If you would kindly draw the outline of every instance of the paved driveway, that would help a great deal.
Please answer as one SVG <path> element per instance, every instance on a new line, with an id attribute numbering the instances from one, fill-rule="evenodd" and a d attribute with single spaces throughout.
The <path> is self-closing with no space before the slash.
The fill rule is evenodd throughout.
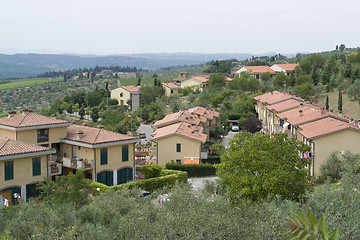
<path id="1" fill-rule="evenodd" d="M 230 140 L 239 132 L 228 131 L 230 132 L 225 136 L 222 139 L 222 143 L 225 148 L 229 147 Z"/>
<path id="2" fill-rule="evenodd" d="M 194 191 L 200 190 L 204 185 L 204 181 L 207 180 L 213 181 L 219 178 L 217 176 L 213 176 L 211 177 L 203 177 L 193 178 L 189 178 L 190 181 L 192 185 Z"/>
<path id="3" fill-rule="evenodd" d="M 151 141 L 152 137 L 151 135 L 153 131 L 153 128 L 152 127 L 148 125 L 142 125 L 144 124 L 140 125 L 138 129 L 137 128 L 137 132 L 144 132 L 146 134 L 146 138 L 145 139 L 141 139 L 141 142 L 144 143 Z"/>

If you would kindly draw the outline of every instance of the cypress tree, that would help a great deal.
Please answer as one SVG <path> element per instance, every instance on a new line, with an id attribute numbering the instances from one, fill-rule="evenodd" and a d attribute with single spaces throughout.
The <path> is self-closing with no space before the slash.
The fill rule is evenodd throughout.
<path id="1" fill-rule="evenodd" d="M 341 112 L 342 112 L 342 95 L 341 90 L 339 90 L 338 101 L 338 111 Z"/>
<path id="2" fill-rule="evenodd" d="M 325 107 L 326 111 L 329 111 L 329 99 L 327 95 L 326 98 Z"/>

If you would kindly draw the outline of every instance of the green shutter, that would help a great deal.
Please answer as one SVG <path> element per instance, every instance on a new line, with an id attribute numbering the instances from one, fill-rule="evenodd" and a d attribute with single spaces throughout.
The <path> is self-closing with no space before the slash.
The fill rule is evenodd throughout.
<path id="1" fill-rule="evenodd" d="M 109 171 L 106 171 L 102 172 L 98 174 L 97 175 L 97 182 L 110 186 L 114 185 L 113 184 L 113 172 Z"/>
<path id="2" fill-rule="evenodd" d="M 177 143 L 176 148 L 176 152 L 181 152 L 181 144 L 179 143 Z"/>
<path id="3" fill-rule="evenodd" d="M 122 145 L 122 161 L 124 162 L 129 160 L 129 147 L 128 145 L 124 145 L 123 147 Z"/>
<path id="4" fill-rule="evenodd" d="M 118 180 L 118 184 L 122 184 L 127 182 L 133 180 L 133 169 L 131 168 L 124 168 L 118 171 L 118 177 L 117 175 Z"/>
<path id="5" fill-rule="evenodd" d="M 35 157 L 37 158 L 32 158 L 33 175 L 34 176 L 42 175 L 41 174 L 41 157 Z"/>
<path id="6" fill-rule="evenodd" d="M 107 172 L 107 178 L 106 185 L 111 186 L 113 185 L 113 172 L 109 172 L 111 171 Z"/>
<path id="7" fill-rule="evenodd" d="M 10 180 L 14 179 L 14 170 L 13 161 L 6 161 L 8 162 L 4 162 L 5 180 Z"/>
<path id="8" fill-rule="evenodd" d="M 101 155 L 100 157 L 101 161 L 101 165 L 106 165 L 108 162 L 108 155 L 107 148 L 104 148 L 100 150 L 100 155 Z"/>

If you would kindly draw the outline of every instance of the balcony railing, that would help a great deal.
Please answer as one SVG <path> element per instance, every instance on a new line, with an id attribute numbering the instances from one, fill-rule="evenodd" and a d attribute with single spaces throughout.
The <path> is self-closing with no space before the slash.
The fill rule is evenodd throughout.
<path id="1" fill-rule="evenodd" d="M 93 160 L 89 161 L 85 159 L 79 158 L 72 158 L 74 159 L 64 157 L 63 160 L 63 166 L 69 168 L 78 169 L 82 169 L 82 168 L 86 170 L 87 169 L 93 169 L 93 165 L 94 161 Z"/>
<path id="2" fill-rule="evenodd" d="M 48 170 L 49 176 L 61 175 L 62 173 L 62 164 L 60 163 L 53 162 L 49 164 Z"/>

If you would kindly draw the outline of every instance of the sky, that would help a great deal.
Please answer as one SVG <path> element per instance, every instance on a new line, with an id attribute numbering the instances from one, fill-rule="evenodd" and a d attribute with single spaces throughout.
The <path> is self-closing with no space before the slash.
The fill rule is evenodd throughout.
<path id="1" fill-rule="evenodd" d="M 45 53 L 66 53 L 103 55 L 141 53 L 172 53 L 179 52 L 202 53 L 251 53 L 258 54 L 270 52 L 284 53 L 317 52 L 335 49 L 336 45 L 344 44 L 348 47 L 358 47 L 360 38 L 360 1 L 356 0 L 303 0 L 299 1 L 285 0 L 176 0 L 30 0 L 0 0 L 0 53 L 30 52 Z"/>

